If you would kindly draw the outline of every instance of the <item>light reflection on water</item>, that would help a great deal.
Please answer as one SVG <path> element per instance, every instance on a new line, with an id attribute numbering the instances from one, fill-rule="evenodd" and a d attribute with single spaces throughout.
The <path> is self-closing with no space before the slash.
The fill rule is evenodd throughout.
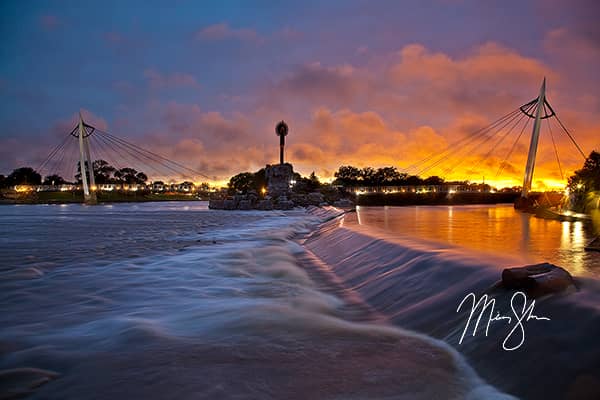
<path id="1" fill-rule="evenodd" d="M 600 253 L 583 250 L 585 245 L 593 239 L 591 226 L 581 221 L 571 222 L 563 222 L 537 218 L 532 215 L 515 211 L 512 205 L 475 206 L 428 206 L 406 207 L 358 207 L 356 217 L 345 218 L 348 225 L 353 223 L 384 230 L 393 234 L 410 236 L 500 255 L 516 256 L 529 262 L 540 262 L 547 261 L 563 267 L 575 274 L 600 277 Z"/>

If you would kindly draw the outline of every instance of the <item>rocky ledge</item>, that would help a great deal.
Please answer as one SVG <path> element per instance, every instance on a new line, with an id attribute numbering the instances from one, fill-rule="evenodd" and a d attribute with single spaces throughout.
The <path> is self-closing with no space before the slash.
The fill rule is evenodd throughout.
<path id="1" fill-rule="evenodd" d="M 211 199 L 209 202 L 209 209 L 232 210 L 289 210 L 296 207 L 319 206 L 328 206 L 332 205 L 339 208 L 350 208 L 355 205 L 350 199 L 338 199 L 331 203 L 326 201 L 323 195 L 317 191 L 312 193 L 304 194 L 290 193 L 286 195 L 280 195 L 276 197 L 267 196 L 260 198 L 256 193 L 243 194 L 235 195 L 220 199 Z"/>

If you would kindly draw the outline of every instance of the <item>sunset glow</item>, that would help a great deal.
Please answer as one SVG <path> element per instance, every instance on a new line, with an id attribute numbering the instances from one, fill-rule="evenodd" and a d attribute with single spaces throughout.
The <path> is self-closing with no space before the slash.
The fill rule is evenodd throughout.
<path id="1" fill-rule="evenodd" d="M 548 99 L 586 154 L 600 147 L 600 78 L 596 72 L 600 59 L 600 40 L 596 20 L 598 7 L 594 1 L 564 1 L 503 2 L 502 11 L 477 1 L 438 1 L 397 3 L 393 8 L 362 2 L 344 3 L 342 15 L 331 24 L 336 2 L 311 11 L 304 5 L 300 14 L 293 3 L 233 13 L 246 3 L 227 2 L 220 8 L 206 10 L 184 1 L 171 8 L 122 8 L 115 20 L 110 7 L 86 10 L 43 3 L 29 6 L 25 14 L 14 3 L 4 4 L 1 18 L 6 42 L 0 68 L 0 94 L 4 105 L 0 111 L 0 171 L 6 174 L 19 165 L 39 165 L 62 134 L 74 126 L 80 108 L 87 122 L 211 176 L 215 184 L 221 184 L 240 171 L 254 171 L 279 159 L 272 129 L 274 121 L 289 120 L 286 156 L 304 176 L 314 171 L 322 180 L 329 181 L 340 165 L 407 168 L 535 98 L 543 77 L 548 79 Z M 530 123 L 517 143 L 515 131 L 485 158 L 488 148 L 483 145 L 423 173 L 455 180 L 484 181 L 498 187 L 521 185 L 531 130 Z M 563 189 L 567 177 L 582 165 L 582 157 L 558 126 L 552 126 L 553 138 L 545 122 L 542 128 L 533 185 L 534 190 Z M 560 173 L 552 140 L 556 143 L 564 176 Z M 92 21 L 80 18 L 84 15 L 99 15 Z M 500 175 L 498 167 L 510 152 Z M 162 24 L 160 32 L 154 29 L 157 20 Z"/>

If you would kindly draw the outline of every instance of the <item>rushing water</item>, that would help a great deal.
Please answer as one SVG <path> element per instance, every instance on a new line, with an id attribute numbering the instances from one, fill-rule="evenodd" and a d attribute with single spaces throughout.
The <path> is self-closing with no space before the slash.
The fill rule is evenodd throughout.
<path id="1" fill-rule="evenodd" d="M 563 222 L 537 218 L 533 215 L 515 211 L 512 205 L 474 205 L 472 206 L 428 206 L 406 207 L 359 207 L 355 216 L 344 219 L 348 225 L 356 224 L 402 237 L 415 237 L 483 252 L 490 253 L 495 256 L 510 256 L 522 263 L 550 262 L 569 270 L 573 275 L 600 277 L 600 252 L 584 251 L 585 245 L 594 238 L 590 224 L 579 221 L 575 222 Z"/>
<path id="2" fill-rule="evenodd" d="M 400 329 L 348 291 L 325 279 L 327 267 L 297 243 L 316 228 L 326 215 L 298 210 L 287 212 L 232 212 L 208 210 L 205 203 L 108 204 L 103 206 L 2 206 L 0 215 L 0 397 L 21 396 L 29 393 L 39 399 L 172 398 L 332 399 L 345 398 L 473 399 L 508 398 L 483 382 L 456 351 L 440 340 Z"/>

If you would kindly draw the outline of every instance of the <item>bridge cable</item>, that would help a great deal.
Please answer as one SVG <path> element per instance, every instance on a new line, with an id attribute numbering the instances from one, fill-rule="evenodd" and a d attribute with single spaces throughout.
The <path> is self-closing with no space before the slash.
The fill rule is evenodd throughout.
<path id="1" fill-rule="evenodd" d="M 466 141 L 469 142 L 470 140 L 478 138 L 482 134 L 490 130 L 508 118 L 510 118 L 521 111 L 517 109 L 499 118 L 490 124 L 477 130 L 458 140 L 447 146 L 445 150 L 441 153 L 437 154 L 433 154 L 403 169 L 406 171 L 408 171 L 428 162 L 435 157 L 442 156 L 446 153 L 451 151 L 456 147 Z"/>
<path id="2" fill-rule="evenodd" d="M 465 150 L 468 152 L 469 150 L 477 145 L 482 145 L 498 134 L 503 129 L 509 124 L 515 120 L 519 114 L 519 110 L 516 111 L 509 119 L 505 120 L 500 124 L 503 125 L 490 136 L 486 135 L 487 131 L 485 131 L 480 135 L 473 140 L 468 143 L 463 147 L 453 151 L 441 157 L 435 162 L 427 167 L 420 170 L 417 175 L 421 176 L 420 175 L 434 168 L 452 156 L 456 155 Z"/>
<path id="3" fill-rule="evenodd" d="M 38 167 L 35 171 L 41 171 L 41 169 L 45 167 L 49 160 L 53 158 L 56 154 L 67 142 L 69 138 L 70 134 L 68 135 L 67 135 L 63 141 L 56 146 Z"/>
<path id="4" fill-rule="evenodd" d="M 170 163 L 188 171 L 201 176 L 208 179 L 212 179 L 210 177 L 200 172 L 185 166 L 179 163 L 172 160 L 166 158 L 160 155 L 149 150 L 143 148 L 111 134 L 103 131 L 97 130 L 98 131 L 122 143 L 127 146 L 135 149 L 142 154 L 146 153 L 151 155 L 156 158 L 161 159 L 168 163 Z"/>
<path id="5" fill-rule="evenodd" d="M 500 162 L 499 168 L 495 176 L 496 179 L 503 170 L 510 157 L 515 149 L 517 144 L 522 136 L 531 119 L 528 118 L 525 123 L 519 134 L 511 147 L 510 151 L 507 154 L 501 163 Z"/>
<path id="6" fill-rule="evenodd" d="M 176 174 L 181 176 L 185 178 L 193 179 L 194 177 L 164 162 L 159 159 L 152 157 L 147 154 L 138 151 L 130 146 L 123 145 L 118 141 L 109 136 L 104 136 L 104 138 L 128 153 L 137 160 L 142 163 L 143 166 L 148 166 L 158 172 L 158 174 L 165 178 L 170 173 L 165 173 L 166 170 L 162 171 L 159 170 L 152 165 L 140 158 L 142 156 L 148 159 L 156 164 L 176 173 Z"/>
<path id="7" fill-rule="evenodd" d="M 177 174 L 182 176 L 185 178 L 192 178 L 189 176 L 184 174 L 180 171 L 149 156 L 141 152 L 137 152 L 133 149 L 127 146 L 123 146 L 122 144 L 115 140 L 107 136 L 103 137 L 114 145 L 120 148 L 129 154 L 143 166 L 147 166 L 151 168 L 156 171 L 159 175 L 163 176 L 165 175 L 164 171 L 160 171 L 151 164 L 139 157 L 142 156 L 159 165 L 169 169 Z"/>
<path id="8" fill-rule="evenodd" d="M 94 148 L 98 148 L 98 154 L 101 158 L 100 159 L 105 161 L 112 165 L 118 169 L 122 169 L 121 165 L 116 158 L 112 159 L 111 155 L 111 151 L 105 143 L 96 135 L 92 136 L 94 144 Z"/>
<path id="9" fill-rule="evenodd" d="M 495 149 L 506 139 L 518 124 L 525 118 L 525 114 L 521 114 L 518 118 L 516 122 L 512 125 L 506 133 L 502 136 L 500 138 L 483 157 L 479 157 L 478 161 L 471 168 L 476 168 L 480 165 L 482 161 L 487 160 Z M 464 158 L 458 162 L 460 164 L 465 160 Z M 468 177 L 470 178 L 473 174 Z"/>
<path id="10" fill-rule="evenodd" d="M 564 125 L 556 113 L 555 112 L 554 116 L 564 131 L 568 136 L 577 149 L 584 159 L 585 161 L 588 158 L 581 149 L 571 134 Z"/>
<path id="11" fill-rule="evenodd" d="M 62 169 L 62 165 L 64 158 L 67 153 L 66 149 L 69 147 L 68 145 L 63 147 L 62 152 L 61 150 L 60 155 L 54 163 L 52 169 L 49 170 L 51 176 L 52 175 L 59 175 Z"/>
<path id="12" fill-rule="evenodd" d="M 173 163 L 175 163 L 161 156 L 156 157 L 143 152 L 148 151 L 132 144 L 117 137 L 113 135 L 108 134 L 106 138 L 116 145 L 120 146 L 131 154 L 139 154 L 147 159 L 173 171 L 179 175 L 188 178 L 193 178 L 193 177 L 184 173 L 179 169 L 177 169 L 161 160 L 166 160 Z M 181 167 L 186 169 L 194 171 L 186 167 Z M 145 162 L 144 161 L 138 158 L 141 162 Z M 145 150 L 141 152 L 139 149 Z M 148 153 L 153 154 L 149 150 Z M 108 133 L 104 132 L 101 133 L 106 134 Z"/>
<path id="13" fill-rule="evenodd" d="M 550 122 L 546 120 L 548 128 L 552 141 L 556 158 L 561 176 L 561 179 L 564 180 L 564 177 L 562 168 L 558 152 L 553 133 Z"/>
<path id="14" fill-rule="evenodd" d="M 131 150 L 127 148 L 122 146 L 117 142 L 103 135 L 98 135 L 98 139 L 103 141 L 105 145 L 109 147 L 112 151 L 116 153 L 124 160 L 130 163 L 133 161 L 132 165 L 133 164 L 137 164 L 136 161 L 139 162 L 142 167 L 148 167 L 155 171 L 158 175 L 163 176 L 165 172 L 160 170 L 153 165 L 142 159 L 138 156 Z"/>
<path id="15" fill-rule="evenodd" d="M 452 156 L 458 156 L 462 152 L 468 153 L 472 148 L 478 145 L 482 145 L 498 134 L 501 130 L 517 118 L 518 112 L 510 118 L 502 122 L 501 126 L 490 136 L 486 134 L 491 130 L 485 131 L 480 135 L 473 140 L 468 142 L 462 147 L 457 147 L 454 151 L 447 154 L 442 157 L 428 167 L 420 171 L 419 174 L 423 173 L 430 170 L 440 164 L 444 161 Z"/>

